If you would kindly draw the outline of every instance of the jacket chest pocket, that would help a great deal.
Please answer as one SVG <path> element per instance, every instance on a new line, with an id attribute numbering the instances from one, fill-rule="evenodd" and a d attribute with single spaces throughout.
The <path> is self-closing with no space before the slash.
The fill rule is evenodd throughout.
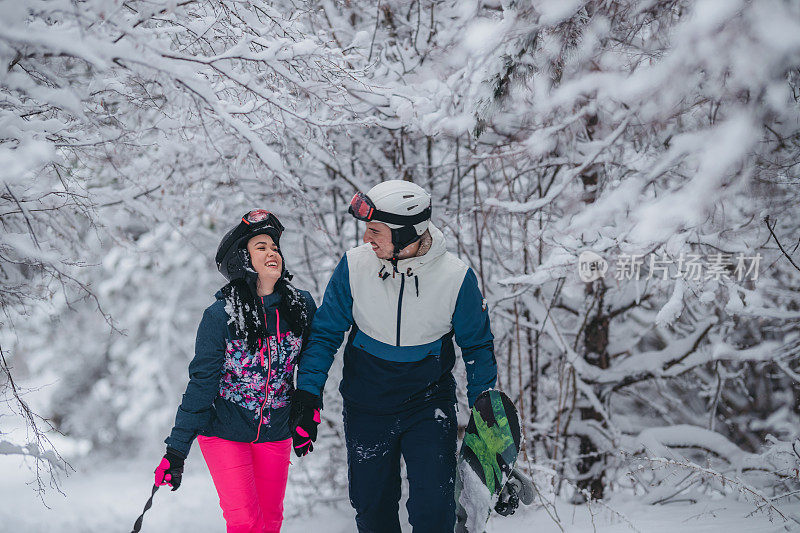
<path id="1" fill-rule="evenodd" d="M 291 332 L 281 336 L 280 342 L 274 337 L 270 338 L 271 366 L 271 381 L 291 381 L 293 373 L 302 345 L 302 339 Z"/>

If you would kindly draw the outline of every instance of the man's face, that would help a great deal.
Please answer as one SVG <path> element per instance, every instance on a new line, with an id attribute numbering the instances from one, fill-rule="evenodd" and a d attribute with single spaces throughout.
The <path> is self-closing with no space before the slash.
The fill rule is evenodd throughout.
<path id="1" fill-rule="evenodd" d="M 378 258 L 388 260 L 392 258 L 394 249 L 391 237 L 391 229 L 383 223 L 374 221 L 367 222 L 363 238 L 363 242 L 371 244 L 373 250 Z"/>

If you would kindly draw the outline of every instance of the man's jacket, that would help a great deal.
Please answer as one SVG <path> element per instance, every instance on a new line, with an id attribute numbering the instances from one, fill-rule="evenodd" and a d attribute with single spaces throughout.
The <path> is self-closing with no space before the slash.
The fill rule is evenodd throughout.
<path id="1" fill-rule="evenodd" d="M 349 250 L 337 265 L 325 291 L 324 299 L 314 318 L 309 339 L 300 361 L 297 387 L 320 396 L 336 353 L 349 328 L 350 332 L 344 352 L 344 368 L 340 391 L 347 407 L 379 414 L 397 413 L 431 401 L 455 402 L 455 381 L 451 373 L 455 360 L 453 337 L 460 347 L 466 366 L 468 382 L 467 390 L 470 406 L 481 391 L 495 386 L 496 366 L 488 311 L 473 270 L 446 249 L 443 234 L 431 224 L 429 228 L 432 239 L 431 248 L 424 255 L 398 261 L 396 272 L 391 262 L 377 258 L 369 243 Z"/>

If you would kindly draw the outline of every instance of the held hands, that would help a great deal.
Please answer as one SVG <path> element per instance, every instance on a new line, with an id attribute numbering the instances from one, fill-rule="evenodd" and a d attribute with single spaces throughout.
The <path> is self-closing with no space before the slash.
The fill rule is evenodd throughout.
<path id="1" fill-rule="evenodd" d="M 317 435 L 317 428 L 321 420 L 320 415 L 320 410 L 321 402 L 319 397 L 309 392 L 302 390 L 295 390 L 293 394 L 291 404 L 290 425 L 292 433 L 293 448 L 297 457 L 302 457 L 313 450 L 313 443 L 316 439 Z"/>
<path id="2" fill-rule="evenodd" d="M 184 458 L 179 455 L 171 448 L 167 448 L 167 452 L 162 459 L 155 471 L 155 479 L 154 483 L 156 486 L 169 485 L 173 491 L 177 490 L 181 484 L 184 462 Z"/>

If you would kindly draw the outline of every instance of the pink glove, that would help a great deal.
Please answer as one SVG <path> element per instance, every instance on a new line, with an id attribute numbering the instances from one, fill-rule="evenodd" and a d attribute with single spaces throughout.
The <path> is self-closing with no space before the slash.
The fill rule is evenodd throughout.
<path id="1" fill-rule="evenodd" d="M 184 463 L 184 458 L 168 447 L 167 452 L 164 456 L 154 472 L 155 476 L 154 483 L 156 486 L 169 485 L 173 491 L 178 489 L 181 483 Z"/>

